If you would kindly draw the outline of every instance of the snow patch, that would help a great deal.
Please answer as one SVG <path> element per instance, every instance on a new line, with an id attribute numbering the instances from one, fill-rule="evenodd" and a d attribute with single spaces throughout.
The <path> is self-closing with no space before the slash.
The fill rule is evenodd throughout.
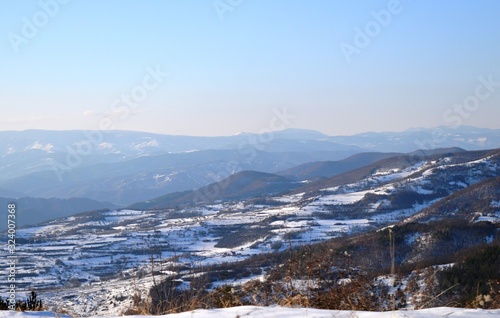
<path id="1" fill-rule="evenodd" d="M 147 141 L 137 144 L 132 147 L 135 150 L 141 150 L 145 148 L 158 147 L 160 145 L 158 141 L 154 139 L 149 139 L 151 140 Z"/>
<path id="2" fill-rule="evenodd" d="M 98 145 L 100 149 L 112 149 L 113 147 L 114 146 L 110 143 L 106 142 L 103 142 Z"/>
<path id="3" fill-rule="evenodd" d="M 53 153 L 54 145 L 49 143 L 49 144 L 44 145 L 38 141 L 36 141 L 36 142 L 27 147 L 26 150 L 40 150 L 44 151 L 48 153 Z"/>

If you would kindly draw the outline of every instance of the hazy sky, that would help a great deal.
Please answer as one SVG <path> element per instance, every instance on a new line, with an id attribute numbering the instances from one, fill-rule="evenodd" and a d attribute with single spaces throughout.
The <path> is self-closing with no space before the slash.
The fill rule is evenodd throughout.
<path id="1" fill-rule="evenodd" d="M 500 100 L 500 1 L 435 1 L 245 0 L 1 0 L 0 8 L 0 130 L 49 129 L 120 129 L 191 135 L 229 135 L 241 132 L 257 132 L 269 129 L 294 128 L 315 129 L 331 135 L 348 134 L 367 131 L 397 131 L 412 127 L 428 127 L 459 124 L 499 128 Z"/>

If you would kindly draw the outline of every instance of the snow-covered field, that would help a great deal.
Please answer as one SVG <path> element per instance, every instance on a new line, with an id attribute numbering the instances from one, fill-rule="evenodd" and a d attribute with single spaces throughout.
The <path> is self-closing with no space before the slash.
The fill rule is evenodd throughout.
<path id="1" fill-rule="evenodd" d="M 487 318 L 500 317 L 500 309 L 494 310 L 484 310 L 453 308 L 443 307 L 418 310 L 404 311 L 382 312 L 347 311 L 327 310 L 323 310 L 307 308 L 264 307 L 247 306 L 222 309 L 202 310 L 197 310 L 190 312 L 160 316 L 127 316 L 133 318 L 159 317 L 170 318 L 237 318 L 241 317 L 252 318 L 278 318 L 280 317 L 293 318 L 391 318 L 395 317 L 400 318 L 406 317 L 421 318 L 445 318 L 450 317 L 473 318 Z M 50 312 L 9 312 L 5 311 L 0 313 L 0 317 L 4 318 L 45 317 L 59 317 L 64 318 L 70 316 L 61 315 Z"/>

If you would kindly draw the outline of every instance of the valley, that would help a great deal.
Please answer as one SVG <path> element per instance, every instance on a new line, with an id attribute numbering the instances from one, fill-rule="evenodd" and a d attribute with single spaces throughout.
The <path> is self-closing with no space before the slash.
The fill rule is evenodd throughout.
<path id="1" fill-rule="evenodd" d="M 363 235 L 375 235 L 389 226 L 419 223 L 439 222 L 451 217 L 463 219 L 470 224 L 485 222 L 498 226 L 500 218 L 498 186 L 500 150 L 465 151 L 461 150 L 447 150 L 429 155 L 397 154 L 333 176 L 310 180 L 290 179 L 272 174 L 242 171 L 220 181 L 195 190 L 159 197 L 118 209 L 103 209 L 73 215 L 18 229 L 16 254 L 18 258 L 16 282 L 20 291 L 36 290 L 52 306 L 78 313 L 82 316 L 122 314 L 133 306 L 138 293 L 147 299 L 150 289 L 165 279 L 175 276 L 180 286 L 188 289 L 195 276 L 207 269 L 236 265 L 224 275 L 219 268 L 210 280 L 211 289 L 228 284 L 237 286 L 266 277 L 281 264 L 274 263 L 238 269 L 239 264 L 263 255 L 276 255 L 308 246 L 351 239 L 368 240 L 361 243 L 368 246 L 373 239 L 362 239 Z M 425 254 L 434 234 L 425 235 L 417 230 L 403 234 L 408 245 L 417 248 L 415 253 L 397 261 L 400 266 L 406 266 L 435 254 Z M 467 248 L 475 244 L 498 242 L 499 236 L 498 229 L 485 233 L 461 247 Z M 477 202 L 475 210 L 460 210 L 456 204 L 457 198 L 468 197 L 466 202 Z M 434 208 L 451 199 L 454 208 Z M 5 272 L 8 266 L 6 259 L 0 262 L 0 271 Z M 276 184 L 280 184 L 279 192 L 271 193 Z M 390 264 L 389 256 L 379 264 Z M 350 253 L 355 257 L 357 248 Z"/>

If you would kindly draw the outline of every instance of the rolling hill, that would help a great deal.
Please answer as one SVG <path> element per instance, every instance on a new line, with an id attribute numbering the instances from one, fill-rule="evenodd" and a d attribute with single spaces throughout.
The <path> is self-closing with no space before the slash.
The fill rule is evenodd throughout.
<path id="1" fill-rule="evenodd" d="M 251 199 L 251 198 L 276 195 L 290 190 L 299 187 L 301 184 L 284 177 L 272 174 L 254 171 L 242 171 L 236 173 L 221 181 L 200 188 L 195 191 L 168 194 L 151 200 L 134 204 L 128 207 L 132 209 L 162 209 L 201 204 L 210 204 L 219 201 L 231 201 Z"/>
<path id="2" fill-rule="evenodd" d="M 310 162 L 281 171 L 277 172 L 276 174 L 299 180 L 308 180 L 318 178 L 328 178 L 352 170 L 374 163 L 383 159 L 393 157 L 397 155 L 403 155 L 399 153 L 377 153 L 366 152 L 354 155 L 342 160 L 336 161 L 328 161 Z"/>
<path id="3" fill-rule="evenodd" d="M 15 203 L 17 208 L 16 211 L 16 225 L 21 227 L 23 226 L 32 225 L 63 217 L 65 217 L 87 211 L 98 210 L 104 210 L 116 208 L 116 206 L 110 203 L 100 202 L 94 200 L 78 198 L 62 199 L 53 198 L 49 199 L 24 197 L 15 199 L 11 198 L 6 198 L 0 197 L 0 204 L 5 207 L 11 203 Z M 0 231 L 6 230 L 7 226 L 6 222 L 0 223 Z"/>

